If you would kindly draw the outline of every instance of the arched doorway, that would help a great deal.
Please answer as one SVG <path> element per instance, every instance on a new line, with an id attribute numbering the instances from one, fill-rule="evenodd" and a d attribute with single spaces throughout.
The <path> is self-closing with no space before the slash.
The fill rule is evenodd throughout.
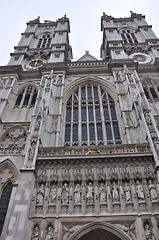
<path id="1" fill-rule="evenodd" d="M 77 231 L 71 236 L 69 240 L 107 240 L 131 240 L 131 238 L 120 229 L 118 228 L 114 225 L 109 223 L 103 222 L 94 222 L 85 225 Z"/>

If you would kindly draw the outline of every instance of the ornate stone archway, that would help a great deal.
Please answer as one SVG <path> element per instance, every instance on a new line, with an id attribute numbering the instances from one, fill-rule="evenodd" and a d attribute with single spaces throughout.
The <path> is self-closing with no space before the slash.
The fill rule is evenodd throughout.
<path id="1" fill-rule="evenodd" d="M 85 225 L 73 234 L 69 239 L 70 240 L 85 240 L 89 239 L 94 240 L 131 240 L 131 238 L 120 229 L 118 228 L 112 224 L 104 222 L 94 222 Z"/>

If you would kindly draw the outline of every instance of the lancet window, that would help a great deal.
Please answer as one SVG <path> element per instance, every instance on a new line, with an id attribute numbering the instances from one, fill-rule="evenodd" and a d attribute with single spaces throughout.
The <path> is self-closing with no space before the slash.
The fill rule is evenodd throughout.
<path id="1" fill-rule="evenodd" d="M 1 196 L 0 197 L 0 235 L 1 235 L 4 224 L 5 219 L 9 203 L 12 190 L 12 183 L 10 182 L 4 189 Z"/>
<path id="2" fill-rule="evenodd" d="M 122 40 L 123 38 L 124 43 L 138 43 L 138 41 L 136 37 L 134 32 L 133 32 L 128 29 L 124 29 L 126 30 L 122 30 L 121 34 Z"/>
<path id="3" fill-rule="evenodd" d="M 41 37 L 39 39 L 37 46 L 37 48 L 46 48 L 51 47 L 51 40 L 52 38 L 50 34 L 46 34 Z"/>
<path id="4" fill-rule="evenodd" d="M 97 145 L 112 144 L 116 144 L 121 143 L 120 133 L 118 123 L 114 101 L 111 96 L 98 85 L 89 84 L 84 86 L 79 86 L 78 90 L 72 94 L 67 102 L 66 107 L 65 133 L 65 145 L 82 145 Z"/>
<path id="5" fill-rule="evenodd" d="M 32 86 L 29 86 L 21 90 L 17 97 L 16 101 L 15 106 L 21 107 L 26 106 L 34 106 L 36 101 L 37 94 L 37 90 L 36 88 Z"/>

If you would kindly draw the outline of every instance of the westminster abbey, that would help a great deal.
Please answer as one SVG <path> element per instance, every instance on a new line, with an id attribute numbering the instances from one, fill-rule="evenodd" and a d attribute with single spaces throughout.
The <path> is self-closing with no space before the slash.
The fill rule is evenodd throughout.
<path id="1" fill-rule="evenodd" d="M 159 40 L 146 21 L 144 15 L 130 12 L 130 16 L 125 18 L 115 18 L 104 13 L 101 19 L 101 29 L 103 33 L 103 38 L 100 51 L 100 61 L 87 52 L 77 61 L 72 61 L 72 49 L 69 41 L 70 23 L 66 15 L 56 21 L 46 21 L 42 24 L 39 18 L 29 21 L 25 31 L 11 56 L 9 63 L 5 66 L 0 66 L 0 237 L 4 240 L 159 240 L 159 234 Z"/>

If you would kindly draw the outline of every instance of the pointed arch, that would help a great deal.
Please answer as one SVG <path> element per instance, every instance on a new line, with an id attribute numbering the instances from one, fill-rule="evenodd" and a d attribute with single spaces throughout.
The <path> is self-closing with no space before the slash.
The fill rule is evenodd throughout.
<path id="1" fill-rule="evenodd" d="M 65 134 L 64 138 L 65 146 L 73 146 L 80 145 L 78 146 L 91 145 L 101 145 L 114 144 L 121 143 L 120 130 L 119 132 L 118 121 L 116 111 L 116 106 L 117 95 L 114 87 L 110 82 L 106 82 L 104 79 L 91 77 L 90 78 L 80 78 L 66 88 L 65 95 L 65 130 Z"/>
<path id="2" fill-rule="evenodd" d="M 131 240 L 131 238 L 120 229 L 112 224 L 105 222 L 93 222 L 85 225 L 74 233 L 72 235 L 69 239 L 70 240 L 79 240 L 85 235 L 92 232 L 92 231 L 97 230 L 104 230 L 105 234 L 110 233 L 112 237 L 113 236 L 115 237 L 111 239 L 120 240 Z"/>
<path id="3" fill-rule="evenodd" d="M 8 182 L 10 182 L 14 183 L 18 180 L 20 173 L 18 169 L 14 163 L 10 160 L 8 159 L 6 159 L 1 162 L 0 163 L 0 174 L 4 173 L 6 169 L 7 171 L 8 169 L 8 174 L 9 172 L 8 176 L 6 175 L 4 179 L 2 177 L 2 188 L 4 188 Z"/>

